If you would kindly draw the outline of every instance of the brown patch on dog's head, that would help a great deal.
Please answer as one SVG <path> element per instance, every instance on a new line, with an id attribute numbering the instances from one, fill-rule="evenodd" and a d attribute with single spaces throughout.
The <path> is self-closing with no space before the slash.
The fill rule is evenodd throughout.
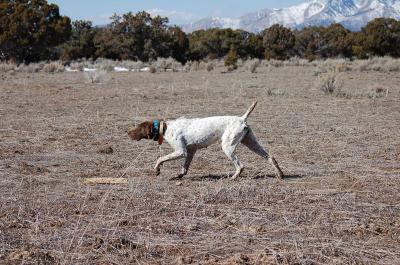
<path id="1" fill-rule="evenodd" d="M 153 126 L 152 122 L 146 121 L 137 126 L 136 128 L 132 129 L 128 132 L 129 137 L 133 140 L 139 141 L 140 140 L 144 138 L 147 139 L 151 139 L 151 135 L 152 127 Z"/>

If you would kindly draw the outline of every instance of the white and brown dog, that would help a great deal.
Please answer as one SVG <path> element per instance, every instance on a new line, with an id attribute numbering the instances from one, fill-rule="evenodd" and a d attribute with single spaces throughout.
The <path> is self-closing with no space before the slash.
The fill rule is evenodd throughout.
<path id="1" fill-rule="evenodd" d="M 207 147 L 221 139 L 222 149 L 228 157 L 235 164 L 236 171 L 232 179 L 238 178 L 243 170 L 243 166 L 235 152 L 239 143 L 242 143 L 255 153 L 266 159 L 273 165 L 277 172 L 277 177 L 282 180 L 283 174 L 276 161 L 272 156 L 270 156 L 258 142 L 250 127 L 247 125 L 246 120 L 255 107 L 257 102 L 254 102 L 243 116 L 220 116 L 190 119 L 182 118 L 165 122 L 157 120 L 144 122 L 128 132 L 129 137 L 134 140 L 148 139 L 152 139 L 162 144 L 164 138 L 175 151 L 158 159 L 155 168 L 157 175 L 160 173 L 160 167 L 164 162 L 174 160 L 181 158 L 185 158 L 181 174 L 171 179 L 179 179 L 187 174 L 190 164 L 197 150 L 203 148 Z"/>

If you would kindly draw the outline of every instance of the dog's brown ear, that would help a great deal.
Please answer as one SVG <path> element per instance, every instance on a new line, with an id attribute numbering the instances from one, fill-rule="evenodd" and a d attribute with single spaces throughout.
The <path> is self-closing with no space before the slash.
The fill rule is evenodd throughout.
<path id="1" fill-rule="evenodd" d="M 152 124 L 152 122 L 147 121 L 140 124 L 135 128 L 129 131 L 128 134 L 131 139 L 134 140 L 138 141 L 144 138 L 149 139 L 151 138 Z"/>
<path id="2" fill-rule="evenodd" d="M 149 121 L 147 121 L 142 123 L 138 126 L 141 126 L 143 131 L 143 133 L 145 136 L 143 138 L 151 139 L 152 133 L 153 123 Z"/>

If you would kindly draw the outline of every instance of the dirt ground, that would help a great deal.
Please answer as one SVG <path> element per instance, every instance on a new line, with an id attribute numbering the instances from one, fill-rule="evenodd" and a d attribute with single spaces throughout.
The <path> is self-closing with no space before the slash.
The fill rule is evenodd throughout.
<path id="1" fill-rule="evenodd" d="M 109 73 L 106 83 L 88 85 L 82 73 L 33 74 L 15 73 L 0 74 L 0 263 L 9 264 L 299 264 L 400 264 L 400 73 L 364 72 L 345 72 L 340 74 L 346 96 L 325 95 L 315 85 L 319 77 L 315 67 L 296 67 L 260 68 L 253 74 L 242 70 L 221 74 L 222 68 L 212 72 L 168 73 Z M 158 157 L 173 150 L 167 145 L 160 146 L 151 141 L 132 142 L 125 133 L 137 123 L 150 118 L 204 117 L 214 115 L 242 115 L 255 99 L 259 103 L 249 119 L 249 124 L 261 142 L 277 158 L 287 178 L 278 182 L 271 166 L 242 146 L 236 150 L 246 168 L 242 177 L 234 182 L 228 177 L 235 169 L 217 144 L 197 153 L 188 175 L 180 183 L 167 181 L 180 170 L 181 161 L 167 163 L 162 167 L 160 176 L 155 177 L 152 169 Z M 127 184 L 105 185 L 85 184 L 83 180 L 94 177 L 126 178 Z"/>

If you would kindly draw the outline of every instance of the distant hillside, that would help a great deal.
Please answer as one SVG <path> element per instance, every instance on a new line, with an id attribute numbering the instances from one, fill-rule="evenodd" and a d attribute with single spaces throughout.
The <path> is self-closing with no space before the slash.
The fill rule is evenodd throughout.
<path id="1" fill-rule="evenodd" d="M 293 28 L 300 28 L 313 25 L 320 26 L 325 26 L 335 22 L 341 24 L 350 30 L 357 31 L 362 27 L 375 18 L 382 17 L 394 18 L 400 20 L 400 0 L 314 0 L 286 8 L 278 9 L 265 9 L 257 12 L 246 14 L 238 18 L 229 18 L 209 17 L 183 26 L 184 32 L 190 32 L 201 29 L 218 28 L 225 28 L 242 29 L 252 32 L 258 32 L 274 24 L 279 24 Z"/>

